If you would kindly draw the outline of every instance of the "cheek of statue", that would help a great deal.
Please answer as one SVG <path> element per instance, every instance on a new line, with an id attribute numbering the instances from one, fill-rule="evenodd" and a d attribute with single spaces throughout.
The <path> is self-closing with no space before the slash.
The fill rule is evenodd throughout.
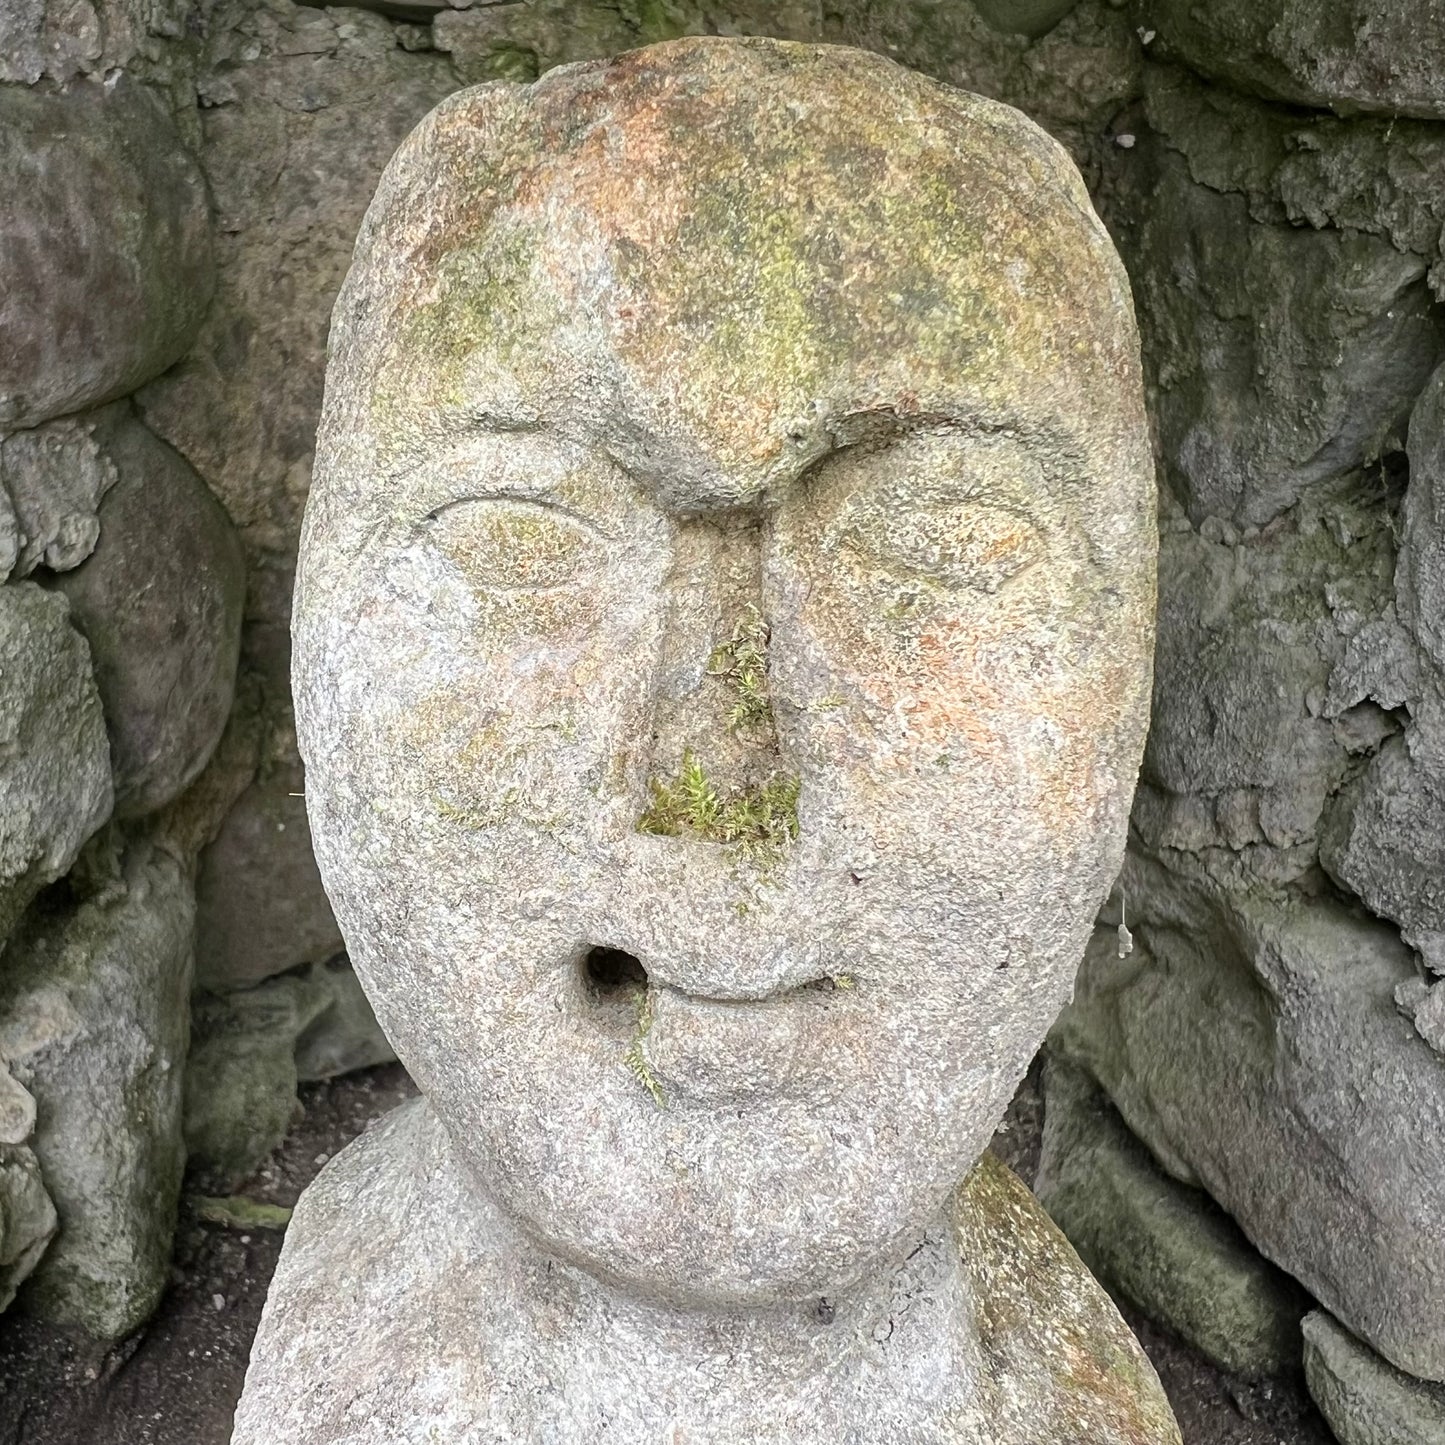
<path id="1" fill-rule="evenodd" d="M 897 837 L 900 820 L 920 821 L 915 807 L 882 799 L 890 788 L 931 797 L 931 831 L 965 823 L 976 838 L 1017 832 L 1019 810 L 1038 815 L 1064 839 L 1087 819 L 1066 801 L 1090 790 L 1098 747 L 1080 725 L 1080 701 L 1102 684 L 1093 660 L 1098 601 L 1084 567 L 1082 538 L 1026 449 L 1012 442 L 945 435 L 912 437 L 881 456 L 840 457 L 824 466 L 778 520 L 775 569 L 783 635 L 807 660 L 789 680 L 821 766 L 844 772 L 860 807 L 875 799 L 883 833 Z"/>

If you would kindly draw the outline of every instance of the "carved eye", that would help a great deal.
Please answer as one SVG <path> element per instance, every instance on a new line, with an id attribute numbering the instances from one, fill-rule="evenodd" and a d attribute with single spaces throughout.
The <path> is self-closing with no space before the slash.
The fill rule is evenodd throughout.
<path id="1" fill-rule="evenodd" d="M 849 528 L 845 539 L 874 562 L 891 570 L 929 578 L 950 589 L 968 588 L 991 595 L 1046 555 L 1046 544 L 1038 529 L 1027 519 L 1005 507 L 969 500 L 912 504 L 906 508 L 871 508 Z"/>
<path id="2" fill-rule="evenodd" d="M 604 541 L 594 528 L 576 514 L 549 503 L 515 498 L 494 497 L 462 500 L 440 508 L 428 521 L 433 541 L 474 586 L 498 590 L 539 590 L 563 587 L 584 580 L 604 559 Z"/>

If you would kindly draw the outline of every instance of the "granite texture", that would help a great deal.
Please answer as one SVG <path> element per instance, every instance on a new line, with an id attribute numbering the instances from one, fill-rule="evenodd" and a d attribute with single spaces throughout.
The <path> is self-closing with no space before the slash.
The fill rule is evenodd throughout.
<path id="1" fill-rule="evenodd" d="M 902 1438 L 982 1441 L 980 1339 L 962 1259 L 937 1227 L 1069 989 L 1077 955 L 1119 861 L 1148 692 L 1155 531 L 1135 332 L 1123 272 L 1064 151 L 1018 113 L 851 50 L 718 40 L 681 42 L 453 96 L 414 131 L 382 178 L 334 317 L 327 399 L 300 558 L 293 674 L 309 816 L 324 881 L 378 1019 L 450 1134 L 483 1231 L 494 1217 L 634 1310 L 647 1378 L 608 1362 L 592 1372 L 595 1407 L 662 1426 L 686 1351 L 724 1325 L 750 1359 L 685 1408 L 705 1435 L 749 1419 L 764 1380 L 776 1439 L 805 1439 L 825 1360 L 783 1362 L 799 1312 L 860 1309 L 921 1239 L 936 1277 L 883 1399 L 851 1384 L 824 1416 L 860 1439 L 896 1420 Z M 272 1317 L 297 1335 L 262 1337 L 239 1438 L 295 1439 L 323 1426 L 293 1368 L 334 1327 L 286 1309 L 284 1279 Z M 445 1404 L 481 1440 L 552 1410 L 527 1388 L 549 1337 L 518 1315 L 499 1391 L 463 1384 Z M 1089 1378 L 1102 1399 L 1122 1388 L 1141 1413 L 1078 1412 L 1096 1440 L 1172 1438 L 1146 1378 L 1099 1370 Z M 401 1439 L 429 1428 L 405 1348 L 372 1407 Z M 1060 1388 L 1060 1359 L 1019 1353 L 998 1384 L 1021 1399 Z M 410 1267 L 469 1289 L 421 1231 Z M 865 1341 L 845 1330 L 827 1336 L 836 1363 Z M 556 1438 L 590 1439 L 591 1403 Z M 363 1310 L 354 1328 L 385 1333 L 385 1320 Z M 311 1229 L 331 1234 L 324 1195 Z"/>

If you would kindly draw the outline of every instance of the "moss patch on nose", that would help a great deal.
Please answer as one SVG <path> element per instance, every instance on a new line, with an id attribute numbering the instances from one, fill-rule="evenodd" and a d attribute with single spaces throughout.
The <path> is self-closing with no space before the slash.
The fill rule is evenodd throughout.
<path id="1" fill-rule="evenodd" d="M 738 735 L 754 735 L 764 731 L 774 748 L 777 742 L 772 736 L 772 717 L 767 684 L 767 652 L 769 630 L 756 606 L 749 604 L 735 625 L 730 638 L 714 649 L 709 660 L 708 674 L 726 679 L 736 696 L 727 716 L 728 729 Z"/>
<path id="2" fill-rule="evenodd" d="M 653 779 L 650 784 L 652 801 L 637 823 L 637 831 L 656 835 L 689 837 L 725 845 L 738 860 L 749 863 L 765 874 L 775 868 L 799 833 L 798 815 L 799 777 L 778 772 L 757 787 L 733 790 L 721 795 L 691 751 L 685 753 L 678 775 L 673 779 Z"/>

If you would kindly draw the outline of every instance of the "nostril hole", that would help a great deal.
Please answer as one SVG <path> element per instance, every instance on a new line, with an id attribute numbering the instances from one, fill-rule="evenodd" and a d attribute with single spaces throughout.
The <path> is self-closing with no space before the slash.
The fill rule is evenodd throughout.
<path id="1" fill-rule="evenodd" d="M 647 971 L 636 956 L 621 950 L 599 946 L 589 950 L 583 961 L 583 972 L 588 982 L 601 993 L 610 994 L 628 991 L 635 987 L 646 987 L 648 980 Z"/>

